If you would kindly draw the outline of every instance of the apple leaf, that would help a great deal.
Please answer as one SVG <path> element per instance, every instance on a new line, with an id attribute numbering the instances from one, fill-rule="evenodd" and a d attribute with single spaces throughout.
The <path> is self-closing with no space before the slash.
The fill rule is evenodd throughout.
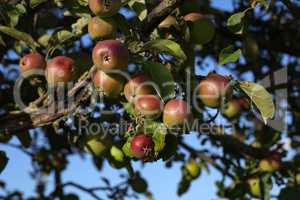
<path id="1" fill-rule="evenodd" d="M 160 90 L 156 92 L 158 92 L 163 100 L 175 97 L 175 90 L 174 81 L 171 72 L 162 64 L 150 61 L 145 61 L 144 64 L 144 69 L 147 75 L 148 74 L 151 78 L 151 80 L 159 87 L 155 89 L 157 89 Z"/>
<path id="2" fill-rule="evenodd" d="M 7 157 L 5 152 L 4 151 L 0 151 L 0 175 L 2 171 L 3 171 L 7 164 L 9 159 Z"/>
<path id="3" fill-rule="evenodd" d="M 158 40 L 153 40 L 148 42 L 144 45 L 143 50 L 153 49 L 157 49 L 167 53 L 179 59 L 183 60 L 183 61 L 187 59 L 187 58 L 184 52 L 179 44 L 171 40 L 163 39 L 156 39 Z"/>
<path id="4" fill-rule="evenodd" d="M 226 64 L 230 62 L 236 62 L 238 60 L 242 53 L 241 49 L 236 50 L 235 52 L 234 47 L 235 46 L 231 45 L 221 50 L 221 52 L 219 56 L 219 64 L 222 65 Z"/>
<path id="5" fill-rule="evenodd" d="M 25 43 L 33 49 L 36 49 L 34 48 L 39 47 L 39 44 L 28 34 L 24 32 L 22 32 L 14 28 L 12 28 L 5 26 L 0 26 L 0 31 L 7 35 L 16 39 L 17 40 L 25 42 Z"/>
<path id="6" fill-rule="evenodd" d="M 229 19 L 227 21 L 227 26 L 229 29 L 231 31 L 236 34 L 242 34 L 244 29 L 244 22 L 245 12 L 243 11 L 244 12 L 240 12 L 236 13 L 229 17 Z"/>
<path id="7" fill-rule="evenodd" d="M 133 138 L 128 138 L 125 144 L 123 145 L 122 150 L 127 157 L 133 158 L 134 157 L 131 151 L 131 147 L 130 149 L 131 145 L 131 139 Z"/>
<path id="8" fill-rule="evenodd" d="M 138 17 L 141 21 L 147 16 L 147 10 L 145 0 L 131 0 L 128 4 L 131 9 L 135 11 Z"/>
<path id="9" fill-rule="evenodd" d="M 48 0 L 30 0 L 29 4 L 31 8 L 34 8 L 47 1 Z"/>
<path id="10" fill-rule="evenodd" d="M 156 154 L 156 155 L 164 149 L 165 145 L 165 137 L 167 133 L 167 129 L 165 125 L 163 123 L 159 123 L 154 121 L 146 121 L 145 124 L 146 124 L 145 128 L 145 132 L 148 133 L 152 133 L 152 138 L 155 145 L 154 149 Z"/>
<path id="11" fill-rule="evenodd" d="M 248 95 L 251 100 L 255 105 L 260 112 L 265 123 L 267 123 L 267 119 L 272 118 L 274 115 L 275 111 L 275 107 L 272 96 L 264 87 L 258 84 L 252 82 L 246 81 L 240 81 L 239 83 L 239 87 Z"/>

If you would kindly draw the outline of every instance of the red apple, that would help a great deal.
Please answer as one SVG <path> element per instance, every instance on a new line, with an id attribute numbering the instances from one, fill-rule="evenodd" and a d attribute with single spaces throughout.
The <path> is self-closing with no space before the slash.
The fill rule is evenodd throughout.
<path id="1" fill-rule="evenodd" d="M 32 52 L 34 53 L 30 53 L 21 58 L 19 64 L 20 69 L 20 73 L 22 74 L 26 72 L 31 70 L 35 70 L 39 69 L 40 70 L 44 70 L 46 67 L 46 62 L 44 57 L 40 54 L 36 52 Z"/>
<path id="2" fill-rule="evenodd" d="M 145 158 L 149 156 L 153 153 L 154 148 L 154 144 L 152 139 L 150 136 L 142 134 L 141 134 L 134 136 L 131 142 L 131 151 L 134 156 L 139 159 L 141 159 Z"/>
<path id="3" fill-rule="evenodd" d="M 105 71 L 106 70 L 126 70 L 128 65 L 129 59 L 129 54 L 128 50 L 123 43 L 117 40 L 105 40 L 97 43 L 93 50 L 92 55 L 93 61 L 96 66 L 100 69 Z"/>
<path id="4" fill-rule="evenodd" d="M 72 80 L 72 72 L 74 67 L 74 63 L 73 59 L 70 58 L 65 56 L 58 56 L 47 62 L 46 73 L 46 77 L 48 84 L 52 85 L 56 85 L 59 83 L 66 83 Z"/>

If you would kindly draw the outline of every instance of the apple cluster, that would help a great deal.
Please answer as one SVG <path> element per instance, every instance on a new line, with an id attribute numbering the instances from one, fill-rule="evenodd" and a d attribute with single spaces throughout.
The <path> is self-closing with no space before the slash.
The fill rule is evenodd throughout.
<path id="1" fill-rule="evenodd" d="M 165 101 L 158 93 L 151 79 L 147 74 L 141 73 L 136 74 L 130 78 L 126 77 L 129 60 L 129 50 L 123 42 L 115 38 L 116 28 L 116 24 L 111 17 L 119 11 L 121 4 L 121 0 L 89 0 L 88 3 L 91 10 L 96 16 L 91 18 L 88 24 L 88 30 L 91 37 L 96 40 L 100 39 L 93 48 L 92 55 L 92 59 L 96 70 L 92 76 L 92 81 L 94 86 L 101 95 L 111 98 L 117 98 L 124 94 L 125 98 L 133 107 L 136 116 L 143 119 L 156 120 L 162 120 L 164 124 L 167 128 L 178 127 L 182 127 L 187 123 L 191 123 L 194 118 L 190 106 L 185 100 L 177 98 Z M 207 77 L 200 82 L 197 88 L 197 95 L 205 106 L 213 108 L 220 108 L 227 101 L 226 105 L 222 111 L 225 117 L 234 118 L 240 113 L 241 109 L 249 109 L 249 104 L 246 98 L 231 98 L 233 92 L 233 88 L 231 84 L 231 77 L 224 76 L 214 73 L 210 73 Z M 24 74 L 32 70 L 45 70 L 46 79 L 49 85 L 54 87 L 61 83 L 66 83 L 72 80 L 72 74 L 75 62 L 71 58 L 64 56 L 58 56 L 48 61 L 39 53 L 34 52 L 26 55 L 20 60 L 20 73 Z M 192 22 L 191 34 L 191 38 L 194 42 L 203 44 L 209 42 L 212 38 L 215 32 L 212 21 L 209 18 L 198 13 L 189 13 L 183 19 L 188 23 Z M 137 134 L 132 138 L 130 149 L 135 158 L 140 159 L 145 159 L 153 154 L 154 148 L 154 143 L 150 133 L 146 133 L 142 131 L 137 131 Z M 167 28 L 176 23 L 176 19 L 172 16 L 168 16 L 159 26 L 161 28 Z M 200 27 L 208 32 L 195 36 Z M 92 149 L 96 156 L 103 149 Z M 89 142 L 96 142 L 92 140 Z"/>

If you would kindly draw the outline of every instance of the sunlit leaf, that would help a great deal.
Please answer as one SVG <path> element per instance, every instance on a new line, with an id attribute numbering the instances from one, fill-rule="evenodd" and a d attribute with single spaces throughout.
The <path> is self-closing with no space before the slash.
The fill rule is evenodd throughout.
<path id="1" fill-rule="evenodd" d="M 16 29 L 4 26 L 0 26 L 0 31 L 10 36 L 11 37 L 15 38 L 17 40 L 25 42 L 27 45 L 34 49 L 37 47 L 39 47 L 39 44 L 28 34 L 24 32 L 22 32 Z"/>
<path id="2" fill-rule="evenodd" d="M 219 56 L 219 64 L 222 65 L 226 64 L 230 62 L 236 62 L 238 60 L 242 53 L 241 49 L 235 50 L 233 45 L 231 45 L 221 50 L 221 52 Z"/>
<path id="3" fill-rule="evenodd" d="M 157 40 L 153 40 L 146 43 L 143 48 L 144 50 L 155 49 L 165 52 L 179 59 L 183 60 L 183 61 L 187 59 L 187 58 L 184 52 L 179 44 L 171 40 L 163 39 L 159 39 Z"/>
<path id="4" fill-rule="evenodd" d="M 246 81 L 242 81 L 240 82 L 239 83 L 239 87 L 248 95 L 251 100 L 255 105 L 260 112 L 265 123 L 267 123 L 267 119 L 272 118 L 274 115 L 275 111 L 275 107 L 272 96 L 264 87 L 258 84 L 251 82 Z"/>

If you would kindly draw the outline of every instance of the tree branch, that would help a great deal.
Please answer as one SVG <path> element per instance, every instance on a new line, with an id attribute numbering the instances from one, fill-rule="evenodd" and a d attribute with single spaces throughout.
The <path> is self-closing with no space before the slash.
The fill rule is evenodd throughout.
<path id="1" fill-rule="evenodd" d="M 184 1 L 181 0 L 163 0 L 160 4 L 153 9 L 142 22 L 141 26 L 139 29 L 143 41 L 145 41 L 154 29 L 159 25 L 161 21 L 167 17 L 180 3 Z"/>

